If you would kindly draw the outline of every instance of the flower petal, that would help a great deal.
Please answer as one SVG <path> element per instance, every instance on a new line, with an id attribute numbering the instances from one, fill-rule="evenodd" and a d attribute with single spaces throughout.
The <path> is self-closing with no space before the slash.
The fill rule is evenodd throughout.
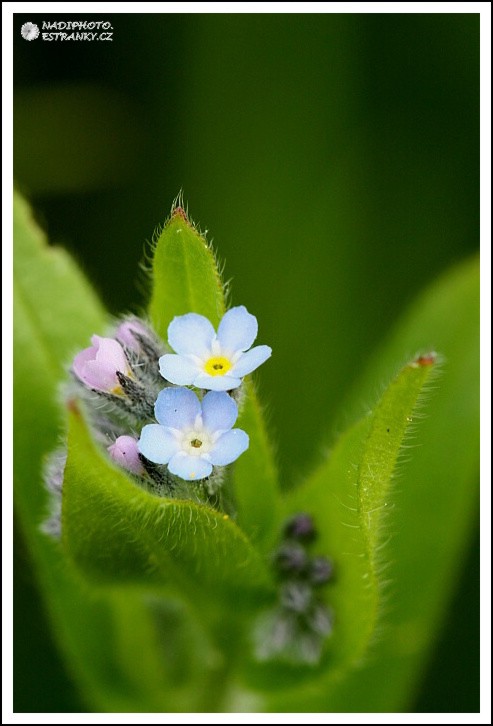
<path id="1" fill-rule="evenodd" d="M 201 411 L 200 401 L 194 392 L 185 388 L 175 388 L 169 387 L 161 391 L 158 396 L 155 406 L 155 416 L 159 423 L 163 426 L 181 430 L 189 428 L 193 426 L 197 416 Z"/>
<path id="2" fill-rule="evenodd" d="M 96 347 L 89 347 L 79 352 L 73 360 L 72 369 L 76 376 L 85 384 L 90 386 L 93 384 L 87 379 L 86 366 L 88 362 L 95 359 L 96 353 Z"/>
<path id="3" fill-rule="evenodd" d="M 144 338 L 144 339 L 149 337 L 149 332 L 145 326 L 138 320 L 134 319 L 130 319 L 122 322 L 118 327 L 115 333 L 115 338 L 123 345 L 132 351 L 139 352 L 140 350 L 139 336 Z"/>
<path id="4" fill-rule="evenodd" d="M 184 315 L 175 317 L 168 327 L 168 342 L 175 352 L 181 355 L 184 355 L 192 353 L 199 356 L 205 355 L 210 351 L 212 342 L 215 337 L 215 331 L 209 320 L 203 316 L 195 313 L 189 313 Z"/>
<path id="5" fill-rule="evenodd" d="M 248 449 L 249 443 L 249 437 L 242 429 L 234 429 L 224 433 L 218 440 L 212 450 L 208 453 L 208 457 L 212 464 L 222 466 L 229 464 L 238 458 L 244 451 Z"/>
<path id="6" fill-rule="evenodd" d="M 204 397 L 202 401 L 202 417 L 204 426 L 209 432 L 222 431 L 226 431 L 232 428 L 238 416 L 238 411 L 237 404 L 226 392 L 210 391 Z"/>
<path id="7" fill-rule="evenodd" d="M 167 380 L 177 385 L 191 385 L 199 370 L 198 366 L 188 357 L 183 355 L 165 354 L 159 358 L 159 367 L 161 375 Z"/>
<path id="8" fill-rule="evenodd" d="M 116 340 L 95 335 L 90 339 L 96 349 L 96 360 L 100 365 L 115 371 L 119 371 L 125 374 L 129 373 L 129 364 L 122 347 Z"/>
<path id="9" fill-rule="evenodd" d="M 156 424 L 150 424 L 143 427 L 138 445 L 138 450 L 144 457 L 157 464 L 167 464 L 171 457 L 175 455 L 179 447 L 178 443 L 173 435 L 160 425 Z"/>
<path id="10" fill-rule="evenodd" d="M 172 457 L 168 465 L 169 471 L 183 479 L 188 480 L 196 480 L 205 478 L 211 474 L 212 470 L 212 465 L 202 457 L 192 456 L 187 455 L 180 451 Z"/>
<path id="11" fill-rule="evenodd" d="M 251 347 L 257 335 L 258 329 L 258 325 L 256 317 L 250 314 L 244 306 L 239 306 L 231 309 L 224 315 L 219 326 L 217 337 L 220 343 L 222 351 L 232 353 L 236 351 L 244 351 Z"/>
<path id="12" fill-rule="evenodd" d="M 112 391 L 120 386 L 116 373 L 116 369 L 107 367 L 96 360 L 89 360 L 84 367 L 84 378 L 82 378 L 83 382 L 92 389 L 108 392 Z"/>
<path id="13" fill-rule="evenodd" d="M 211 376 L 205 373 L 202 373 L 194 378 L 193 385 L 199 388 L 215 391 L 229 391 L 241 385 L 241 380 L 238 378 L 226 375 L 222 376 Z"/>
<path id="14" fill-rule="evenodd" d="M 120 385 L 116 374 L 117 370 L 127 375 L 131 372 L 129 363 L 120 344 L 115 340 L 94 335 L 91 339 L 93 346 L 78 353 L 74 359 L 72 369 L 76 376 L 87 386 L 94 389 L 108 392 Z"/>
<path id="15" fill-rule="evenodd" d="M 272 355 L 272 350 L 269 346 L 261 345 L 262 346 L 257 346 L 242 354 L 234 366 L 232 372 L 235 376 L 242 377 L 250 373 L 268 359 Z"/>

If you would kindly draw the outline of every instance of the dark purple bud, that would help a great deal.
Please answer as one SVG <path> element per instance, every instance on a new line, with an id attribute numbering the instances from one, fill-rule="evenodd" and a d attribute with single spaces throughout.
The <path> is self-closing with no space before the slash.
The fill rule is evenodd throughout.
<path id="1" fill-rule="evenodd" d="M 311 630 L 315 633 L 321 636 L 328 636 L 333 631 L 333 617 L 331 612 L 324 604 L 317 604 L 308 614 L 306 621 Z"/>
<path id="2" fill-rule="evenodd" d="M 312 601 L 312 589 L 305 582 L 290 582 L 283 586 L 281 593 L 281 605 L 287 610 L 298 613 L 306 613 Z"/>
<path id="3" fill-rule="evenodd" d="M 319 556 L 321 557 L 314 557 L 311 561 L 309 568 L 309 578 L 312 584 L 317 585 L 321 585 L 329 582 L 333 575 L 333 563 L 327 558 Z"/>
<path id="4" fill-rule="evenodd" d="M 305 513 L 301 513 L 292 517 L 285 525 L 285 535 L 290 538 L 305 541 L 309 541 L 315 538 L 316 533 L 312 517 Z"/>
<path id="5" fill-rule="evenodd" d="M 303 572 L 308 564 L 308 559 L 304 548 L 300 545 L 296 543 L 286 543 L 279 548 L 275 555 L 275 564 L 278 570 L 282 573 L 290 574 Z"/>

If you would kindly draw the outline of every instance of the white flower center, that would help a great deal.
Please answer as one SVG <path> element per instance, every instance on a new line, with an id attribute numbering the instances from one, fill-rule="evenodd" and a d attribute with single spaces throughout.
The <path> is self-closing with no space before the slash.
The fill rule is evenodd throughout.
<path id="1" fill-rule="evenodd" d="M 180 442 L 182 451 L 188 455 L 197 457 L 202 456 L 211 450 L 214 442 L 210 434 L 206 431 L 202 429 L 192 429 L 182 433 Z"/>

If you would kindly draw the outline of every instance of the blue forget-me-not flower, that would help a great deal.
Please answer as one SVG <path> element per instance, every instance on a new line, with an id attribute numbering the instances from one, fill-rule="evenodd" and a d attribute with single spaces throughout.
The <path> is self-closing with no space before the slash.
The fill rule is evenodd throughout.
<path id="1" fill-rule="evenodd" d="M 212 474 L 213 466 L 225 466 L 233 462 L 249 447 L 249 436 L 242 430 L 232 428 L 238 416 L 238 409 L 236 403 L 226 392 L 209 391 L 201 401 L 193 391 L 185 388 L 173 388 L 169 387 L 160 392 L 155 405 L 155 414 L 158 424 L 148 424 L 142 429 L 139 445 L 139 452 L 147 459 L 156 464 L 166 464 L 170 472 L 185 480 L 201 480 Z"/>
<path id="2" fill-rule="evenodd" d="M 202 315 L 191 313 L 175 317 L 168 327 L 168 341 L 175 354 L 164 354 L 159 361 L 161 375 L 170 382 L 181 386 L 192 385 L 199 388 L 217 391 L 228 391 L 240 386 L 242 378 L 254 370 L 270 357 L 272 351 L 269 346 L 262 345 L 251 348 L 258 331 L 257 319 L 242 305 L 230 309 L 223 317 L 216 333 L 210 321 Z"/>

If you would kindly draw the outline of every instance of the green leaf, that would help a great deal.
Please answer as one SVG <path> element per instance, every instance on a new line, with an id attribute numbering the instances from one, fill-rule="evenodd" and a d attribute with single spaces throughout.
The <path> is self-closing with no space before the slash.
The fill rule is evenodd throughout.
<path id="1" fill-rule="evenodd" d="M 141 489 L 99 452 L 80 414 L 73 412 L 70 417 L 69 438 L 69 454 L 65 472 L 62 522 L 64 543 L 72 560 L 83 573 L 95 582 L 120 585 L 129 584 L 158 588 L 170 583 L 193 599 L 199 597 L 202 602 L 209 598 L 232 597 L 240 608 L 245 599 L 269 588 L 269 574 L 263 561 L 242 532 L 229 517 L 206 506 L 191 502 L 154 496 Z"/>
<path id="2" fill-rule="evenodd" d="M 388 548 L 389 566 L 387 577 L 391 580 L 391 597 L 383 631 L 366 666 L 355 672 L 330 699 L 335 710 L 350 701 L 355 710 L 393 711 L 410 709 L 427 654 L 437 635 L 466 554 L 477 517 L 479 469 L 479 267 L 477 259 L 471 259 L 448 271 L 416 301 L 386 345 L 380 350 L 354 393 L 376 381 L 395 359 L 411 346 L 423 349 L 432 344 L 444 355 L 444 363 L 439 380 L 427 406 L 427 416 L 418 427 L 418 447 L 412 450 L 410 459 L 399 478 L 392 530 L 394 536 Z"/>
<path id="3" fill-rule="evenodd" d="M 47 515 L 47 496 L 40 479 L 44 456 L 57 446 L 62 422 L 57 402 L 57 390 L 68 358 L 74 350 L 86 344 L 89 336 L 105 324 L 104 313 L 96 297 L 74 263 L 63 250 L 47 247 L 45 237 L 34 222 L 28 205 L 19 195 L 14 194 L 14 465 L 15 511 L 39 576 L 39 581 L 60 647 L 85 690 L 85 695 L 90 703 L 108 703 L 110 694 L 119 689 L 113 676 L 115 665 L 112 649 L 111 614 L 106 602 L 89 595 L 67 568 L 58 546 L 40 531 L 40 524 Z M 126 701 L 124 684 L 120 690 L 121 703 Z M 100 648 L 105 639 L 106 647 Z"/>
<path id="4" fill-rule="evenodd" d="M 394 368 L 395 362 L 411 351 L 439 350 L 443 358 L 440 376 L 427 403 L 426 415 L 416 428 L 414 446 L 407 451 L 405 466 L 399 467 L 398 483 L 391 494 L 391 508 L 383 523 L 382 534 L 388 541 L 376 560 L 377 574 L 390 583 L 384 592 L 384 606 L 368 656 L 337 683 L 330 675 L 285 698 L 282 706 L 288 710 L 390 712 L 410 709 L 424 659 L 436 635 L 472 532 L 478 498 L 479 410 L 479 273 L 476 259 L 453 268 L 421 295 L 407 313 L 388 342 L 377 354 L 344 409 L 355 410 Z M 344 623 L 347 604 L 337 602 L 337 586 L 329 594 L 338 622 Z M 340 523 L 348 520 L 350 502 L 343 499 L 339 511 Z M 335 505 L 328 491 L 325 506 L 327 510 Z M 276 711 L 280 703 L 273 698 L 269 707 Z"/>
<path id="5" fill-rule="evenodd" d="M 379 552 L 382 536 L 382 512 L 388 508 L 390 486 L 397 459 L 419 397 L 433 369 L 433 365 L 412 362 L 406 366 L 390 384 L 374 411 L 342 435 L 327 460 L 303 486 L 289 493 L 285 499 L 284 506 L 286 518 L 298 512 L 306 512 L 313 516 L 318 535 L 316 543 L 317 552 L 335 559 L 336 573 L 335 583 L 327 589 L 326 595 L 336 615 L 334 633 L 327 646 L 326 652 L 318 668 L 306 670 L 305 679 L 328 672 L 331 679 L 340 678 L 342 673 L 357 662 L 365 651 L 374 630 L 381 596 L 379 582 Z M 285 688 L 301 678 L 295 669 L 279 669 L 277 680 L 274 668 L 260 670 L 265 674 L 270 671 L 269 682 Z"/>
<path id="6" fill-rule="evenodd" d="M 378 559 L 378 547 L 382 538 L 380 525 L 385 508 L 388 504 L 387 498 L 396 463 L 406 432 L 410 427 L 420 394 L 424 391 L 437 362 L 435 354 L 426 354 L 416 358 L 412 363 L 408 364 L 392 382 L 381 399 L 372 416 L 371 428 L 366 441 L 363 455 L 359 463 L 358 506 L 362 527 L 364 528 L 369 547 L 370 559 L 374 568 Z"/>
<path id="7" fill-rule="evenodd" d="M 156 242 L 152 267 L 153 288 L 149 308 L 150 317 L 156 329 L 163 338 L 167 338 L 167 328 L 174 316 L 194 312 L 207 316 L 216 327 L 225 311 L 224 297 L 219 273 L 213 253 L 206 241 L 188 219 L 182 207 L 175 207 Z M 268 551 L 276 534 L 279 516 L 279 488 L 273 453 L 269 442 L 261 409 L 252 382 L 247 380 L 244 384 L 246 399 L 241 407 L 237 426 L 247 431 L 250 437 L 250 448 L 235 464 L 233 470 L 234 496 L 238 512 L 238 524 L 244 528 L 249 537 L 264 550 Z"/>
<path id="8" fill-rule="evenodd" d="M 248 451 L 238 459 L 234 466 L 233 475 L 234 496 L 238 509 L 238 523 L 264 552 L 268 553 L 272 551 L 276 539 L 279 535 L 279 527 L 281 512 L 277 471 L 274 462 L 274 456 L 265 425 L 261 408 L 252 381 L 247 381 L 243 384 L 246 390 L 246 400 L 241 408 L 237 426 L 248 432 L 250 439 L 250 445 Z"/>
<path id="9" fill-rule="evenodd" d="M 14 193 L 14 383 L 16 503 L 25 532 L 33 532 L 35 540 L 45 544 L 47 539 L 36 531 L 44 513 L 46 495 L 40 483 L 41 458 L 58 444 L 60 417 L 57 403 L 57 386 L 65 375 L 65 368 L 71 354 L 79 348 L 87 344 L 90 335 L 105 326 L 104 312 L 94 292 L 65 251 L 47 246 L 45 237 L 33 220 L 29 207 L 19 194 Z"/>
<path id="10" fill-rule="evenodd" d="M 38 576 L 39 585 L 59 648 L 89 708 L 113 712 L 186 710 L 191 707 L 199 710 L 210 692 L 204 667 L 212 661 L 214 652 L 198 626 L 180 604 L 144 601 L 140 593 L 126 589 L 125 593 L 89 588 L 73 570 L 59 544 L 41 532 L 40 525 L 48 514 L 47 494 L 40 478 L 45 456 L 59 445 L 64 422 L 58 402 L 60 382 L 66 377 L 65 367 L 75 352 L 88 344 L 91 334 L 105 330 L 106 318 L 103 308 L 80 271 L 64 250 L 48 247 L 45 237 L 33 220 L 29 205 L 16 193 L 14 199 L 14 454 L 15 511 Z M 164 652 L 161 644 L 164 638 L 167 646 Z M 194 692 L 192 696 L 188 687 L 192 682 Z"/>
<path id="11" fill-rule="evenodd" d="M 155 244 L 152 267 L 152 294 L 149 306 L 150 318 L 157 332 L 166 340 L 168 326 L 174 316 L 193 312 L 204 315 L 216 326 L 225 311 L 224 299 L 220 277 L 216 265 L 213 253 L 206 241 L 188 219 L 182 207 L 174 207 L 170 216 Z"/>

